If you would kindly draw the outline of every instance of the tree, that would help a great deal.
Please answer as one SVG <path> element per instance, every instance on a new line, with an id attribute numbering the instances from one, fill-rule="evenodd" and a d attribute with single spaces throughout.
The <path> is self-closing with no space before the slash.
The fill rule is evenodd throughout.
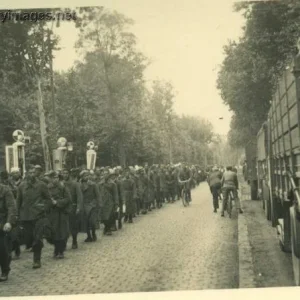
<path id="1" fill-rule="evenodd" d="M 46 169 L 50 169 L 49 137 L 47 131 L 46 118 L 44 110 L 44 93 L 49 80 L 49 71 L 52 58 L 52 50 L 57 48 L 58 39 L 53 34 L 52 30 L 48 27 L 49 23 L 46 19 L 38 22 L 28 22 L 28 20 L 20 20 L 17 22 L 6 22 L 2 24 L 0 32 L 0 37 L 7 42 L 0 44 L 0 58 L 2 63 L 2 67 L 0 76 L 1 80 L 1 84 L 0 89 L 5 98 L 0 100 L 0 107 L 6 107 L 11 113 L 11 118 L 8 122 L 13 126 L 27 130 L 33 130 L 32 134 L 36 134 L 35 130 L 40 130 L 40 138 L 44 155 L 44 161 Z M 33 11 L 39 13 L 45 13 L 50 11 L 54 13 L 62 10 L 54 9 L 38 9 Z M 28 10 L 19 10 L 15 12 L 24 14 L 29 12 Z M 38 118 L 40 125 L 36 127 L 35 118 Z M 30 13 L 34 12 L 30 10 Z"/>
<path id="2" fill-rule="evenodd" d="M 246 25 L 244 28 L 244 34 L 238 43 L 230 41 L 228 45 L 224 47 L 225 57 L 218 77 L 217 86 L 221 93 L 222 99 L 234 113 L 234 118 L 231 124 L 231 131 L 229 135 L 232 144 L 238 146 L 244 145 L 249 137 L 255 135 L 266 118 L 276 83 L 278 78 L 285 67 L 295 53 L 295 45 L 300 27 L 300 10 L 299 5 L 295 3 L 265 2 L 247 2 L 235 4 L 236 12 L 242 12 L 246 20 Z"/>

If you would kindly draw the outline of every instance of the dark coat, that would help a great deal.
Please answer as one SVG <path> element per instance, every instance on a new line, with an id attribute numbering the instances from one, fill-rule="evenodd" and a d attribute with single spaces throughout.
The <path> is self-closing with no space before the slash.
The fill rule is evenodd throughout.
<path id="1" fill-rule="evenodd" d="M 167 174 L 165 178 L 166 179 L 166 183 L 168 190 L 171 190 L 175 188 L 176 180 L 176 179 L 175 175 L 170 172 L 170 173 Z"/>
<path id="2" fill-rule="evenodd" d="M 0 184 L 0 230 L 2 229 L 5 223 L 9 223 L 14 224 L 15 222 L 15 218 L 17 213 L 15 199 L 14 199 L 12 191 L 6 186 L 2 184 Z"/>
<path id="3" fill-rule="evenodd" d="M 189 179 L 192 179 L 192 172 L 188 169 L 184 170 L 181 170 L 178 175 L 178 180 L 183 181 L 185 181 Z M 188 182 L 187 184 L 186 182 L 186 186 L 189 190 L 191 187 L 191 182 Z"/>
<path id="4" fill-rule="evenodd" d="M 164 171 L 161 171 L 159 175 L 160 185 L 160 191 L 163 192 L 167 192 L 168 188 L 166 180 L 166 175 Z"/>
<path id="5" fill-rule="evenodd" d="M 81 183 L 81 189 L 83 197 L 83 206 L 85 215 L 88 216 L 93 208 L 99 210 L 101 209 L 103 205 L 100 192 L 97 184 L 94 183 L 90 181 L 83 183 Z"/>
<path id="6" fill-rule="evenodd" d="M 122 197 L 124 200 L 126 207 L 126 214 L 130 214 L 132 215 L 136 213 L 136 201 L 135 201 L 137 197 L 136 186 L 135 181 L 131 178 L 125 178 L 122 182 L 122 190 L 121 188 Z"/>
<path id="7" fill-rule="evenodd" d="M 139 178 L 138 185 L 138 194 L 143 203 L 151 203 L 150 192 L 149 193 L 150 187 L 150 181 L 147 176 L 146 174 L 141 174 Z"/>
<path id="8" fill-rule="evenodd" d="M 222 173 L 219 171 L 214 171 L 212 172 L 211 172 L 208 179 L 208 183 L 210 187 L 217 185 L 221 185 Z"/>
<path id="9" fill-rule="evenodd" d="M 51 198 L 48 189 L 47 185 L 43 182 L 38 180 L 32 183 L 25 179 L 18 188 L 17 195 L 17 211 L 20 217 L 20 221 L 31 221 L 39 219 L 44 217 L 49 211 L 52 205 Z"/>
<path id="10" fill-rule="evenodd" d="M 117 185 L 113 182 L 105 182 L 101 184 L 100 185 L 99 184 L 102 201 L 101 218 L 102 221 L 106 221 L 110 219 L 112 215 L 115 211 L 118 205 L 118 190 Z"/>
<path id="11" fill-rule="evenodd" d="M 83 198 L 82 191 L 80 185 L 77 181 L 69 179 L 70 180 L 65 181 L 64 183 L 66 187 L 69 191 L 71 196 L 71 203 L 72 207 L 71 214 L 76 214 L 77 207 L 79 210 L 81 214 L 83 211 Z"/>
<path id="12" fill-rule="evenodd" d="M 124 203 L 124 201 L 122 197 L 122 191 L 121 193 L 122 185 L 122 179 L 120 175 L 115 181 L 116 185 L 117 185 L 118 195 L 118 205 L 120 210 L 119 217 L 121 217 L 124 211 L 123 207 Z"/>
<path id="13" fill-rule="evenodd" d="M 57 201 L 57 205 L 52 205 L 50 212 L 48 216 L 54 234 L 52 239 L 56 241 L 59 240 L 64 240 L 68 238 L 69 234 L 69 213 L 71 212 L 72 206 L 71 199 L 71 195 L 69 191 L 63 183 L 61 182 L 55 184 L 50 183 L 48 186 L 49 191 L 52 198 Z"/>

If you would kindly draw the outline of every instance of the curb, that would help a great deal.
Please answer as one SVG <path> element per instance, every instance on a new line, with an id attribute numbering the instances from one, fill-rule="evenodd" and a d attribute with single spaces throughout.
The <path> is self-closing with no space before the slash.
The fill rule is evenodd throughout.
<path id="1" fill-rule="evenodd" d="M 253 259 L 250 242 L 249 237 L 249 233 L 247 223 L 247 211 L 242 214 L 238 214 L 238 242 L 239 264 L 239 288 L 256 288 L 255 279 L 255 275 L 253 265 Z M 242 204 L 247 198 L 248 194 L 247 190 L 247 186 L 242 189 L 241 198 L 240 196 L 241 207 L 243 206 Z"/>
<path id="2" fill-rule="evenodd" d="M 247 222 L 246 218 L 243 214 L 239 214 L 238 219 L 238 241 L 239 263 L 239 288 L 255 288 L 255 277 L 253 267 L 253 262 L 250 242 L 249 240 Z"/>

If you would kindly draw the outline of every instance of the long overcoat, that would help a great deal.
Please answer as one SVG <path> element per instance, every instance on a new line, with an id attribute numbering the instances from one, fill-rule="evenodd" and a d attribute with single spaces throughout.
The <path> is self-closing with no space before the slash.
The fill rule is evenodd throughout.
<path id="1" fill-rule="evenodd" d="M 97 224 L 99 224 L 100 218 L 100 211 L 102 207 L 102 202 L 101 195 L 99 189 L 98 184 L 97 184 L 93 182 L 90 181 L 86 182 L 82 182 L 81 184 L 81 188 L 83 199 L 83 216 L 81 224 L 81 231 L 85 232 L 87 228 L 86 229 L 86 225 L 92 215 L 94 216 L 98 215 L 96 219 L 91 220 L 93 224 L 94 222 L 97 228 Z M 91 213 L 94 209 L 96 212 Z"/>
<path id="2" fill-rule="evenodd" d="M 131 178 L 124 178 L 122 182 L 122 187 L 121 189 L 122 197 L 125 203 L 126 209 L 126 214 L 128 214 L 132 215 L 136 213 L 136 200 L 137 196 L 136 187 L 134 180 Z"/>
<path id="3" fill-rule="evenodd" d="M 53 230 L 53 240 L 55 241 L 66 240 L 69 236 L 69 214 L 72 210 L 71 195 L 67 187 L 61 182 L 59 182 L 54 184 L 49 182 L 48 186 L 49 192 L 52 198 L 58 202 L 54 205 L 53 203 L 48 217 Z"/>
<path id="4" fill-rule="evenodd" d="M 138 194 L 140 195 L 142 202 L 142 203 L 147 204 L 151 203 L 150 192 L 149 194 L 150 185 L 149 180 L 146 174 L 141 174 L 139 178 L 138 187 Z"/>
<path id="5" fill-rule="evenodd" d="M 118 206 L 118 190 L 117 185 L 113 182 L 105 182 L 101 184 L 100 185 L 99 184 L 102 201 L 101 218 L 102 221 L 106 221 L 110 219 L 115 211 L 117 206 Z"/>

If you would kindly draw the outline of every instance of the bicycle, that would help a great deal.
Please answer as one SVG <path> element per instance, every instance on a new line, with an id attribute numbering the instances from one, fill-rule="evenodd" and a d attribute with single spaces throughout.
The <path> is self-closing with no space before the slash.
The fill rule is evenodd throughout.
<path id="1" fill-rule="evenodd" d="M 179 183 L 183 184 L 183 188 L 181 194 L 181 196 L 184 207 L 188 206 L 190 201 L 188 190 L 186 187 L 186 182 L 187 184 L 190 180 L 189 178 L 188 180 L 182 181 L 179 180 Z"/>
<path id="2" fill-rule="evenodd" d="M 232 212 L 232 201 L 235 199 L 232 191 L 230 191 L 228 195 L 228 196 L 227 200 L 225 204 L 225 208 L 228 214 L 229 218 L 231 218 Z"/>

